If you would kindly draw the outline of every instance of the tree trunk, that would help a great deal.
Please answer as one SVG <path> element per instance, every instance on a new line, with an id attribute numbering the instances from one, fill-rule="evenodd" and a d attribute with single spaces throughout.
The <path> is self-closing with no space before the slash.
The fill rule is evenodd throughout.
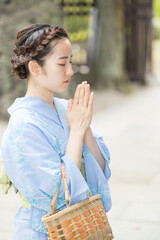
<path id="1" fill-rule="evenodd" d="M 95 78 L 91 81 L 94 81 L 96 86 L 103 87 L 105 86 L 110 87 L 114 87 L 119 88 L 127 83 L 127 78 L 124 66 L 124 55 L 125 47 L 123 29 L 124 28 L 123 23 L 124 22 L 123 15 L 123 0 L 96 0 L 96 4 L 99 10 L 99 20 L 97 38 L 97 43 L 99 46 L 99 53 L 96 58 L 93 69 L 90 74 Z"/>

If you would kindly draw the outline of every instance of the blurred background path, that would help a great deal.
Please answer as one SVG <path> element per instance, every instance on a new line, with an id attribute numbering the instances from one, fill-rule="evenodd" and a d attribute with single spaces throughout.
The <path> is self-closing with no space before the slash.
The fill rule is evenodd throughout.
<path id="1" fill-rule="evenodd" d="M 109 149 L 111 157 L 111 162 L 110 166 L 112 174 L 109 183 L 113 203 L 112 208 L 108 215 L 116 240 L 156 240 L 160 239 L 160 167 L 160 110 L 159 106 L 160 100 L 160 85 L 158 81 L 145 87 L 139 89 L 134 93 L 130 95 L 120 96 L 121 95 L 114 96 L 110 93 L 97 93 L 95 96 L 95 113 L 93 119 L 93 124 L 98 132 L 102 134 L 105 142 Z M 14 227 L 13 223 L 14 217 L 21 203 L 19 196 L 14 194 L 10 189 L 8 196 L 0 195 L 0 239 L 4 240 L 8 240 L 12 239 Z M 5 123 L 1 125 L 1 135 L 5 128 Z M 98 106 L 104 106 L 100 110 Z M 104 103 L 108 103 L 107 107 Z"/>
<path id="2" fill-rule="evenodd" d="M 98 130 L 103 134 L 106 145 L 109 147 L 112 162 L 110 165 L 112 173 L 110 181 L 110 187 L 113 203 L 111 211 L 108 214 L 113 230 L 115 236 L 115 240 L 155 240 L 160 239 L 160 106 L 160 85 L 158 82 L 139 91 L 118 104 L 114 107 L 107 109 L 105 109 L 95 116 L 94 121 L 97 130 Z"/>

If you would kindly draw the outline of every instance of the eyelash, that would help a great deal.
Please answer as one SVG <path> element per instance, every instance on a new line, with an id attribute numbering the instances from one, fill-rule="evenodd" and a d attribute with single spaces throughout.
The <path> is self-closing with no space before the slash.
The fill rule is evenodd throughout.
<path id="1" fill-rule="evenodd" d="M 61 66 L 65 66 L 65 64 L 58 64 Z M 71 64 L 73 63 L 71 62 L 70 62 Z"/>

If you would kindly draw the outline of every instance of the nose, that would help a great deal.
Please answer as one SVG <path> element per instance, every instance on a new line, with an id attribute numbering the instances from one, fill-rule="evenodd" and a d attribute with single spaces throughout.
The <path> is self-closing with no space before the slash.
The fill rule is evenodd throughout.
<path id="1" fill-rule="evenodd" d="M 66 70 L 66 71 L 65 75 L 71 77 L 74 73 L 72 67 L 72 66 L 73 65 L 69 64 Z"/>

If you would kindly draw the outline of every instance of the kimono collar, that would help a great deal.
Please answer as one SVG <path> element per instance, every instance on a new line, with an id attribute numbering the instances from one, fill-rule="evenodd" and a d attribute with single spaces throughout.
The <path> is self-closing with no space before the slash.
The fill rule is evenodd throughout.
<path id="1" fill-rule="evenodd" d="M 60 120 L 62 125 L 64 129 L 66 140 L 66 144 L 67 144 L 70 132 L 70 128 L 67 121 L 66 116 L 67 109 L 68 105 L 68 100 L 58 98 L 54 97 L 54 103 L 56 107 L 59 119 Z"/>
<path id="2" fill-rule="evenodd" d="M 66 117 L 67 106 L 68 104 L 68 100 L 63 99 L 59 98 L 53 96 L 53 102 L 56 108 L 56 110 L 49 104 L 41 98 L 40 97 L 30 96 L 26 96 L 28 97 L 24 97 L 16 98 L 16 99 L 12 105 L 8 108 L 8 112 L 11 116 L 12 114 L 12 113 L 19 109 L 29 109 L 32 111 L 39 113 L 48 119 L 53 121 L 57 124 L 64 128 L 66 137 L 68 137 L 69 132 L 69 128 Z"/>

